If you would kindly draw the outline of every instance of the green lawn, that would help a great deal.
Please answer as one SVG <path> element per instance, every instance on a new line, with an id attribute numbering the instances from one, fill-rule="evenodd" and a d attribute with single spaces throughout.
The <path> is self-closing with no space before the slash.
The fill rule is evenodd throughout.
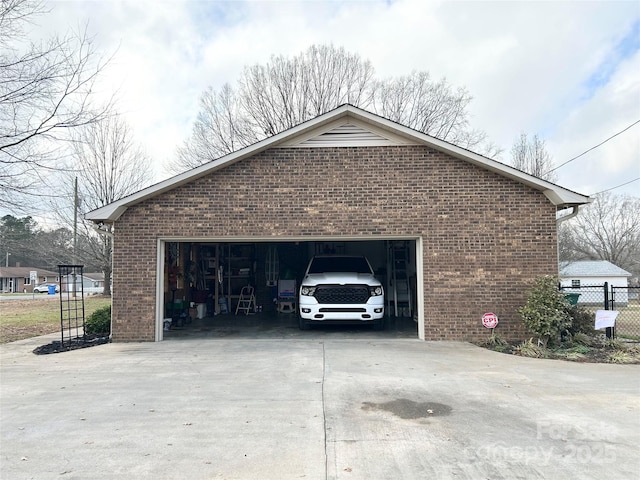
<path id="1" fill-rule="evenodd" d="M 60 304 L 58 295 L 43 298 L 20 295 L 18 299 L 6 300 L 0 300 L 0 344 L 60 331 Z M 85 318 L 98 309 L 111 304 L 111 298 L 97 295 L 85 296 Z"/>

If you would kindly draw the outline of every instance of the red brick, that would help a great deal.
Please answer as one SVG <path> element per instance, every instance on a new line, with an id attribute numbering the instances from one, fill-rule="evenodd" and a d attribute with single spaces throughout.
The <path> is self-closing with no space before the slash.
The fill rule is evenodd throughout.
<path id="1" fill-rule="evenodd" d="M 526 289 L 537 275 L 557 273 L 557 248 L 555 208 L 542 193 L 512 180 L 423 146 L 396 146 L 392 147 L 304 148 L 271 149 L 129 208 L 116 223 L 114 244 L 113 341 L 150 341 L 154 340 L 157 238 L 266 237 L 302 236 L 309 237 L 365 236 L 370 239 L 393 236 L 413 236 L 423 238 L 425 338 L 431 340 L 471 340 L 485 337 L 488 333 L 479 323 L 483 312 L 492 311 L 500 316 L 499 332 L 509 338 L 523 338 L 524 332 L 516 310 L 524 302 Z"/>

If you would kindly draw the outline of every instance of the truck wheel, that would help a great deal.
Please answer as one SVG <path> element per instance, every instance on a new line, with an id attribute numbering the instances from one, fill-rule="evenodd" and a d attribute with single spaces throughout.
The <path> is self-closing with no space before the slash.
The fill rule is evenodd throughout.
<path id="1" fill-rule="evenodd" d="M 300 316 L 298 316 L 300 330 L 305 330 L 303 331 L 310 330 L 310 324 L 304 319 Z"/>
<path id="2" fill-rule="evenodd" d="M 373 324 L 373 329 L 376 331 L 380 331 L 384 330 L 385 326 L 385 321 L 384 317 L 381 319 L 375 320 Z"/>

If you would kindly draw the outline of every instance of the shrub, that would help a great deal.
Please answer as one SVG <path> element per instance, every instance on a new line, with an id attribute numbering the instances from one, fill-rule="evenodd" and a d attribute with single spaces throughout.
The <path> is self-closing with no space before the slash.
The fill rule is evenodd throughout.
<path id="1" fill-rule="evenodd" d="M 566 351 L 562 351 L 556 352 L 556 357 L 559 358 L 563 358 L 567 360 L 575 361 L 579 361 L 584 359 L 585 358 L 585 354 L 572 350 L 568 350 Z"/>
<path id="2" fill-rule="evenodd" d="M 571 318 L 571 325 L 568 329 L 569 333 L 574 336 L 580 333 L 588 335 L 595 335 L 595 313 L 589 311 L 583 307 L 576 305 L 568 305 L 566 310 Z"/>
<path id="3" fill-rule="evenodd" d="M 570 349 L 572 351 L 579 354 L 585 355 L 591 352 L 592 350 L 593 349 L 589 346 L 585 345 L 578 345 Z"/>
<path id="4" fill-rule="evenodd" d="M 622 350 L 617 350 L 608 356 L 608 361 L 612 363 L 625 364 L 634 363 L 637 361 L 634 357 L 630 352 Z"/>
<path id="5" fill-rule="evenodd" d="M 571 317 L 567 312 L 568 302 L 563 293 L 559 291 L 557 279 L 552 276 L 543 276 L 536 278 L 534 285 L 528 294 L 526 304 L 518 310 L 527 329 L 532 333 L 538 336 L 545 348 L 549 342 L 554 342 L 560 338 L 560 334 L 568 329 L 571 325 Z"/>
<path id="6" fill-rule="evenodd" d="M 632 354 L 635 355 L 640 356 L 640 345 L 635 344 L 628 347 L 628 351 Z"/>
<path id="7" fill-rule="evenodd" d="M 483 341 L 480 345 L 487 348 L 494 349 L 497 347 L 505 347 L 508 343 L 501 335 L 492 333 L 492 334 L 487 340 Z"/>
<path id="8" fill-rule="evenodd" d="M 514 347 L 513 354 L 521 356 L 535 358 L 545 358 L 545 353 L 544 349 L 533 343 L 533 339 L 529 339 Z"/>
<path id="9" fill-rule="evenodd" d="M 626 343 L 616 339 L 606 339 L 605 342 L 605 347 L 617 351 L 626 351 L 628 348 L 626 344 Z"/>
<path id="10" fill-rule="evenodd" d="M 572 337 L 573 342 L 576 344 L 585 346 L 589 347 L 593 346 L 596 341 L 595 339 L 585 333 L 579 332 Z"/>
<path id="11" fill-rule="evenodd" d="M 85 321 L 85 333 L 89 335 L 101 335 L 106 336 L 110 334 L 111 320 L 111 306 L 108 305 L 93 312 Z"/>

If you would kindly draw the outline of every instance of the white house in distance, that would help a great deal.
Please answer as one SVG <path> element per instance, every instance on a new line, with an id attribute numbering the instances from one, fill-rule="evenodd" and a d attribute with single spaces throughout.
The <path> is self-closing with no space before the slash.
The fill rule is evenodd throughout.
<path id="1" fill-rule="evenodd" d="M 585 261 L 561 262 L 559 271 L 560 283 L 567 293 L 580 293 L 578 304 L 604 304 L 604 292 L 603 287 L 606 281 L 610 288 L 614 286 L 615 296 L 615 304 L 626 305 L 628 301 L 628 280 L 632 274 L 605 260 Z M 625 287 L 616 291 L 615 287 Z"/>
<path id="2" fill-rule="evenodd" d="M 101 293 L 104 288 L 104 274 L 86 273 L 82 276 L 78 275 L 75 280 L 76 282 L 75 291 L 78 292 L 82 291 L 86 294 L 95 293 Z M 73 279 L 74 278 L 64 275 L 61 280 L 62 292 L 70 292 L 74 290 Z"/>

